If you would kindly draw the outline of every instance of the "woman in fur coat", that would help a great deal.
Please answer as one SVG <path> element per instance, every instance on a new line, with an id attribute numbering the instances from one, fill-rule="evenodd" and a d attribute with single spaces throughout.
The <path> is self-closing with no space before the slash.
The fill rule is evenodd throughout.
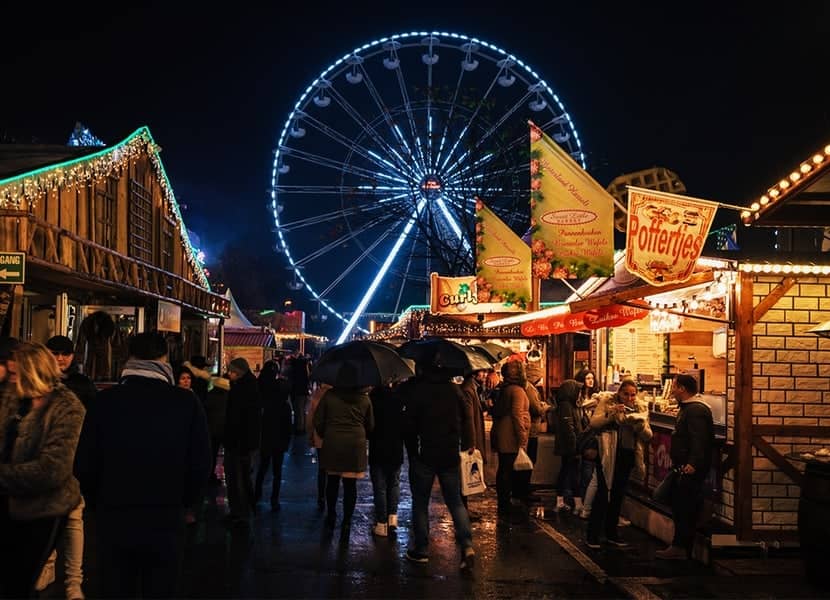
<path id="1" fill-rule="evenodd" d="M 26 598 L 32 596 L 37 578 L 64 525 L 67 516 L 81 501 L 79 484 L 72 473 L 74 457 L 85 413 L 84 407 L 75 395 L 60 383 L 61 373 L 50 351 L 43 344 L 23 342 L 17 347 L 7 364 L 9 382 L 0 401 L 0 540 L 0 597 Z"/>

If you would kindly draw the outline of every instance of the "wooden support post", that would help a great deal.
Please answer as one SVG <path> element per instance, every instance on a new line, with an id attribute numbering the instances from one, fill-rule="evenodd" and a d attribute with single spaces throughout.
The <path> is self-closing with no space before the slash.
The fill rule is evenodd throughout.
<path id="1" fill-rule="evenodd" d="M 737 460 L 735 467 L 735 522 L 737 538 L 742 541 L 752 540 L 752 479 L 753 463 L 752 454 L 753 432 L 752 398 L 754 309 L 753 304 L 753 274 L 744 272 L 739 272 L 736 292 L 735 331 L 735 403 L 734 436 Z"/>

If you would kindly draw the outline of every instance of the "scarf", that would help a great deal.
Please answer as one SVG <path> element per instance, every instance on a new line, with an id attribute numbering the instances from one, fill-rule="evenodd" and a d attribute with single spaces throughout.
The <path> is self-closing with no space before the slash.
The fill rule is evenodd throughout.
<path id="1" fill-rule="evenodd" d="M 143 360 L 131 358 L 127 360 L 121 374 L 122 383 L 124 378 L 132 376 L 162 380 L 174 386 L 174 380 L 172 368 L 169 363 L 155 360 Z"/>

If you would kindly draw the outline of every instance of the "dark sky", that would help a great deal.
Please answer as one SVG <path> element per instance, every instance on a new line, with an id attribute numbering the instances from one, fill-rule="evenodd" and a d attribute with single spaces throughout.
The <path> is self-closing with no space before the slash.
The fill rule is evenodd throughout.
<path id="1" fill-rule="evenodd" d="M 47 10 L 30 3 L 32 14 L 4 23 L 0 57 L 4 82 L 0 115 L 0 134 L 18 139 L 63 143 L 77 120 L 107 142 L 118 142 L 141 125 L 147 125 L 163 150 L 161 155 L 190 228 L 199 234 L 209 253 L 217 253 L 225 243 L 236 242 L 270 253 L 272 220 L 266 210 L 273 147 L 291 107 L 308 84 L 335 59 L 376 37 L 418 29 L 447 29 L 496 43 L 529 63 L 559 94 L 582 136 L 592 174 L 603 186 L 618 174 L 659 165 L 679 173 L 691 195 L 737 204 L 749 203 L 808 154 L 830 140 L 830 88 L 826 71 L 830 60 L 830 5 L 820 2 L 771 3 L 774 9 L 759 8 L 757 3 L 703 2 L 688 3 L 504 2 L 499 9 L 482 8 L 492 3 L 360 3 L 315 1 L 256 8 L 241 2 L 213 5 L 209 3 L 109 3 L 105 9 L 77 8 L 78 2 Z"/>

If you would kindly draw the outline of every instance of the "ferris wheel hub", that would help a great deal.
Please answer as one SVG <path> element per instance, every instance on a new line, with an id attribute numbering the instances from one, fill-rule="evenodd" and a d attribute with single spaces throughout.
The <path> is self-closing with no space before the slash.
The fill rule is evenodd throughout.
<path id="1" fill-rule="evenodd" d="M 442 195 L 443 188 L 443 184 L 440 178 L 436 175 L 427 175 L 422 181 L 420 187 L 422 194 L 429 202 L 437 199 Z"/>

